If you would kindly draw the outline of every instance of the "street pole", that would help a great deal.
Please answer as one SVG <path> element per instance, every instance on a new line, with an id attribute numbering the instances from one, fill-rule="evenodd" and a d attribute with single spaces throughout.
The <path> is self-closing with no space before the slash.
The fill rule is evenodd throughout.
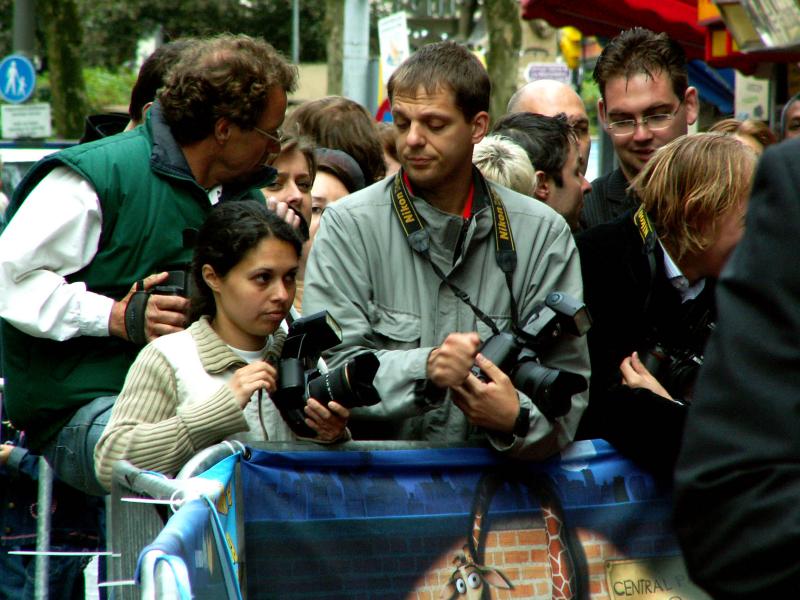
<path id="1" fill-rule="evenodd" d="M 292 44 L 291 49 L 292 63 L 298 66 L 300 59 L 300 45 L 299 22 L 299 0 L 293 0 L 292 13 Z"/>
<path id="2" fill-rule="evenodd" d="M 368 0 L 345 0 L 343 47 L 342 91 L 343 95 L 365 106 L 369 104 L 369 24 L 370 6 Z"/>
<path id="3" fill-rule="evenodd" d="M 13 51 L 24 55 L 31 59 L 34 57 L 35 45 L 35 0 L 14 0 L 13 23 Z"/>

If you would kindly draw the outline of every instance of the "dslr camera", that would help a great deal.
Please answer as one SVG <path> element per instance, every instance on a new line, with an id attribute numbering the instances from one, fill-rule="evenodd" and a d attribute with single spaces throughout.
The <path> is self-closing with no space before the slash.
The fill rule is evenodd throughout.
<path id="1" fill-rule="evenodd" d="M 703 363 L 705 345 L 715 326 L 711 310 L 707 310 L 697 319 L 678 328 L 669 338 L 652 343 L 646 351 L 639 353 L 644 365 L 669 393 L 685 402 L 690 402 L 699 370 Z"/>
<path id="2" fill-rule="evenodd" d="M 340 326 L 326 310 L 314 314 L 294 320 L 290 325 L 278 364 L 278 380 L 276 390 L 270 397 L 292 431 L 301 437 L 316 437 L 316 432 L 306 425 L 304 409 L 308 397 L 313 397 L 324 405 L 333 400 L 347 408 L 373 405 L 380 402 L 380 397 L 372 382 L 379 366 L 379 360 L 372 352 L 365 352 L 354 357 L 336 369 L 321 371 L 316 367 L 322 352 L 342 342 Z"/>
<path id="3" fill-rule="evenodd" d="M 591 327 L 591 318 L 585 305 L 567 294 L 555 291 L 547 295 L 544 303 L 538 304 L 522 322 L 521 327 L 516 325 L 512 331 L 495 334 L 483 343 L 480 352 L 509 376 L 516 388 L 526 394 L 543 414 L 551 421 L 568 413 L 570 409 L 572 396 L 587 389 L 587 380 L 580 375 L 547 367 L 540 362 L 539 353 L 545 351 L 565 333 L 575 336 L 583 336 Z M 472 371 L 480 380 L 487 381 L 487 376 L 475 365 Z"/>
<path id="4" fill-rule="evenodd" d="M 139 345 L 145 345 L 147 341 L 145 333 L 145 313 L 148 301 L 152 295 L 179 296 L 187 298 L 191 296 L 193 284 L 191 271 L 187 268 L 182 270 L 174 270 L 168 271 L 168 278 L 163 282 L 147 290 L 142 289 L 144 284 L 140 281 L 125 310 L 125 325 L 127 334 L 130 341 Z"/>
<path id="5" fill-rule="evenodd" d="M 151 288 L 146 293 L 169 296 L 180 296 L 186 298 L 190 298 L 193 285 L 193 281 L 191 272 L 188 268 L 183 270 L 168 271 L 168 277 L 164 282 Z"/>

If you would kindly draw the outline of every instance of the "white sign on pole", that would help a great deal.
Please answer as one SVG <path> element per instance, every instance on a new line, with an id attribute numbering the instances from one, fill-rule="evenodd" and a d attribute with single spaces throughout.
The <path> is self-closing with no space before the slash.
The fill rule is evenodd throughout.
<path id="1" fill-rule="evenodd" d="M 565 63 L 545 62 L 532 62 L 527 65 L 525 69 L 525 78 L 527 82 L 542 80 L 555 80 L 567 84 L 571 84 L 571 75 L 569 67 Z"/>
<path id="2" fill-rule="evenodd" d="M 770 116 L 770 95 L 769 91 L 770 81 L 766 79 L 743 75 L 737 71 L 735 75 L 735 116 L 739 119 L 752 119 L 769 121 Z"/>
<path id="3" fill-rule="evenodd" d="M 378 24 L 379 41 L 381 60 L 382 80 L 385 85 L 394 71 L 404 60 L 410 56 L 409 35 L 406 16 L 405 12 L 399 12 L 383 18 L 379 19 Z"/>
<path id="4" fill-rule="evenodd" d="M 0 118 L 2 122 L 2 138 L 8 139 L 27 138 L 49 138 L 52 134 L 50 103 L 33 103 L 29 104 L 0 105 Z"/>

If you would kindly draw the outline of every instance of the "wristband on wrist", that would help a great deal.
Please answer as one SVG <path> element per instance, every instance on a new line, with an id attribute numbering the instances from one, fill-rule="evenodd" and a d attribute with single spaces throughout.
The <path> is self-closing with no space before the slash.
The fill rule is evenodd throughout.
<path id="1" fill-rule="evenodd" d="M 146 326 L 146 308 L 151 294 L 143 289 L 143 282 L 139 282 L 137 289 L 130 298 L 126 307 L 124 315 L 125 330 L 129 340 L 133 343 L 140 346 L 144 346 L 147 342 L 145 330 Z"/>
<path id="2" fill-rule="evenodd" d="M 520 406 L 519 412 L 514 424 L 512 432 L 516 437 L 523 438 L 527 436 L 530 428 L 530 409 L 525 407 Z"/>

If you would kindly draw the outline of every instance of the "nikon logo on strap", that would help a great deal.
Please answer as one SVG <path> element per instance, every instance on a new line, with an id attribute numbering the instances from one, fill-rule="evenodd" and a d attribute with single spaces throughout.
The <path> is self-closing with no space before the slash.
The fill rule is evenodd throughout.
<path id="1" fill-rule="evenodd" d="M 513 245 L 513 240 L 510 235 L 507 219 L 504 208 L 501 204 L 496 204 L 494 208 L 496 212 L 497 233 L 500 239 L 510 241 Z"/>
<path id="2" fill-rule="evenodd" d="M 512 273 L 516 265 L 515 245 L 507 211 L 502 201 L 495 191 L 489 186 L 484 186 L 491 200 L 496 250 L 499 265 L 504 272 Z M 395 177 L 393 187 L 392 200 L 395 211 L 407 237 L 414 241 L 421 235 L 427 236 L 427 232 L 414 236 L 415 232 L 424 232 L 424 227 L 415 208 L 403 179 L 403 173 L 401 170 Z"/>
<path id="3" fill-rule="evenodd" d="M 657 268 L 655 256 L 657 236 L 651 221 L 645 210 L 643 205 L 640 205 L 633 218 L 643 242 L 643 249 L 648 261 L 650 276 L 650 280 L 644 306 L 644 311 L 646 314 L 649 309 L 652 297 Z"/>
<path id="4" fill-rule="evenodd" d="M 397 174 L 394 181 L 392 198 L 395 211 L 406 235 L 409 236 L 418 231 L 422 231 L 424 228 L 420 220 L 413 203 L 410 199 L 408 191 L 402 180 L 402 172 Z"/>
<path id="5" fill-rule="evenodd" d="M 649 217 L 646 212 L 643 205 L 640 206 L 634 215 L 634 221 L 636 224 L 641 237 L 644 243 L 648 245 L 655 242 L 655 231 Z"/>
<path id="6" fill-rule="evenodd" d="M 400 216 L 404 223 L 409 224 L 414 222 L 415 218 L 408 198 L 401 188 L 397 193 L 400 215 Z"/>

